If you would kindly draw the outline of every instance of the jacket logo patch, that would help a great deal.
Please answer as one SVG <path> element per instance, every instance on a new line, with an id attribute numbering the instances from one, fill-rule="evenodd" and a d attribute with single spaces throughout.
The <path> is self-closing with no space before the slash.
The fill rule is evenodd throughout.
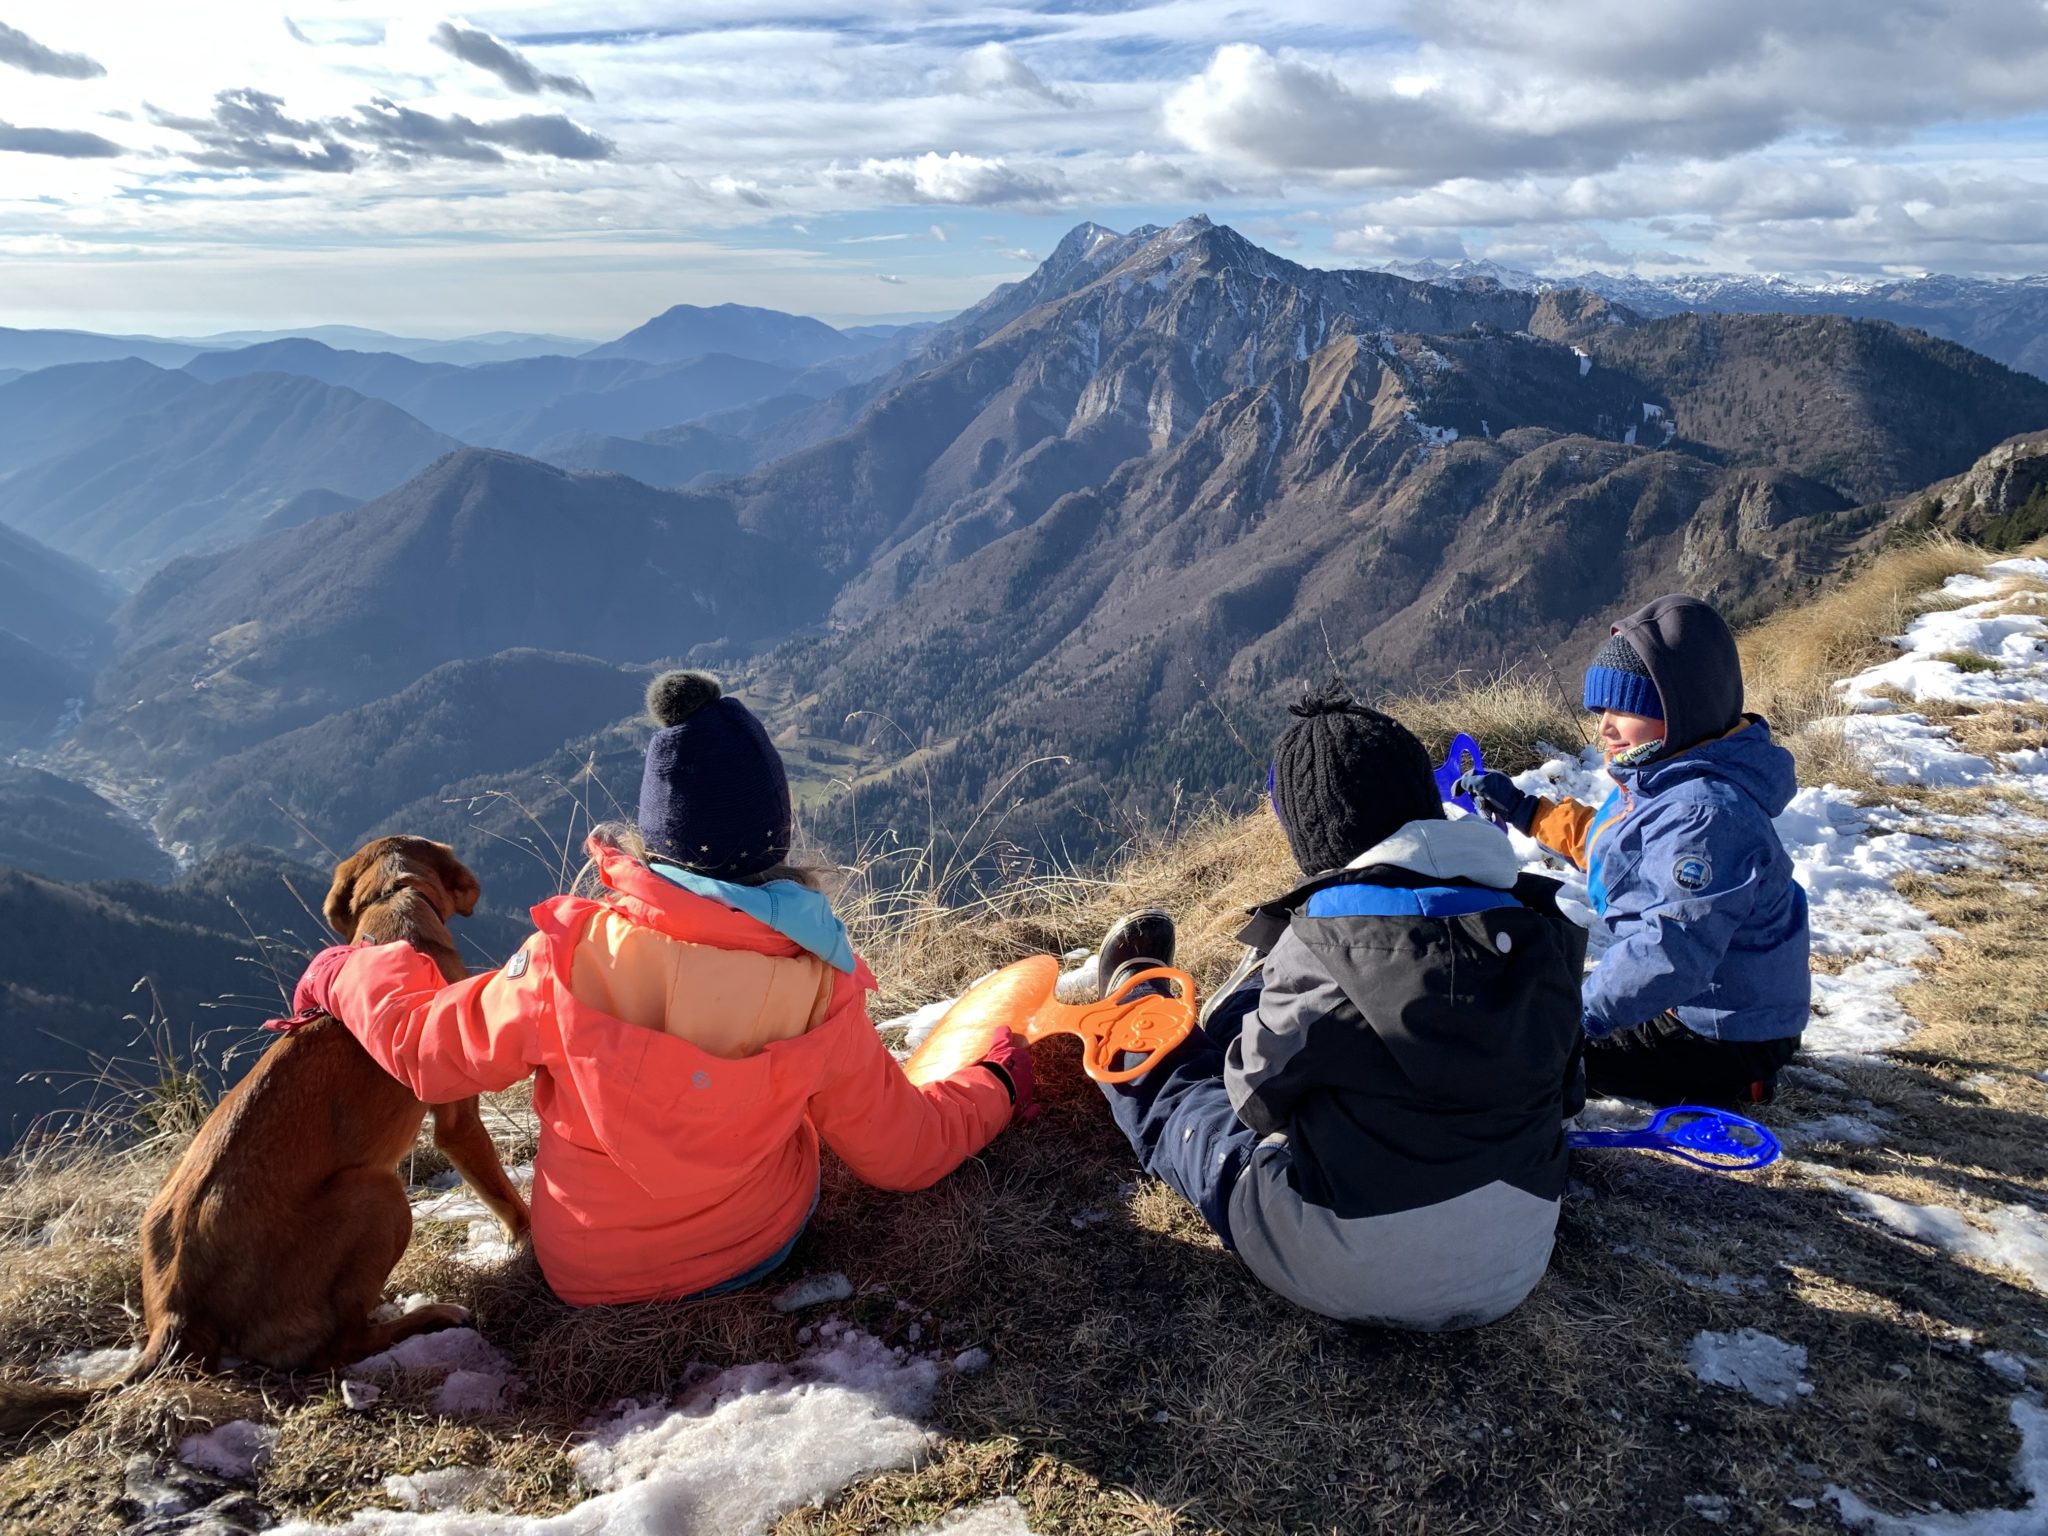
<path id="1" fill-rule="evenodd" d="M 1706 858 L 1698 855 L 1687 855 L 1678 859 L 1673 866 L 1672 877 L 1676 884 L 1686 890 L 1696 892 L 1706 887 L 1712 879 L 1711 865 Z"/>
<path id="2" fill-rule="evenodd" d="M 701 1069 L 693 1072 L 691 1080 L 692 1087 L 699 1091 L 707 1090 L 712 1080 L 709 1073 Z"/>
<path id="3" fill-rule="evenodd" d="M 504 975 L 510 979 L 517 979 L 525 975 L 530 963 L 527 951 L 523 947 L 513 955 L 504 968 Z"/>

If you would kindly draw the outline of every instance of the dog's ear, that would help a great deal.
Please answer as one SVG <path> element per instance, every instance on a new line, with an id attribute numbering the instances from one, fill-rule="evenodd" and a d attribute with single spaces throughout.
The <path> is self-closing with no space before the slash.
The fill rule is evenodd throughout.
<path id="1" fill-rule="evenodd" d="M 420 839 L 416 849 L 427 858 L 449 896 L 453 913 L 465 916 L 472 915 L 480 897 L 480 885 L 476 877 L 459 859 L 450 845 L 435 841 Z"/>
<path id="2" fill-rule="evenodd" d="M 323 913 L 329 925 L 344 942 L 353 942 L 360 918 L 359 887 L 365 874 L 387 851 L 382 839 L 360 849 L 337 866 L 329 892 L 323 905 Z"/>

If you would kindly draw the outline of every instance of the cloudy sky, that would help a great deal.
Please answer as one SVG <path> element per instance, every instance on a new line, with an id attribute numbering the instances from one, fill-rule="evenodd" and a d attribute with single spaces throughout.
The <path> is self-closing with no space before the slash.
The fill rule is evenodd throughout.
<path id="1" fill-rule="evenodd" d="M 1393 257 L 1487 257 L 1539 271 L 2048 272 L 2048 4 L 2041 0 L 757 0 L 535 0 L 461 12 L 367 0 L 312 0 L 285 9 L 252 0 L 0 0 L 0 323 L 193 334 L 231 327 L 347 322 L 433 335 L 504 328 L 608 337 L 674 302 L 748 302 L 839 317 L 952 311 L 1023 271 L 1083 218 L 1122 228 L 1204 211 L 1296 261 L 1367 266 Z"/>

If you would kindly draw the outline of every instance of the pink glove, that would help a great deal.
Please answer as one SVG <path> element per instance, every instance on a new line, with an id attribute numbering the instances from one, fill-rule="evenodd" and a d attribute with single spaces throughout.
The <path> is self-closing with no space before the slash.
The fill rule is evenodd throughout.
<path id="1" fill-rule="evenodd" d="M 274 1032 L 286 1032 L 331 1013 L 329 1002 L 331 988 L 340 970 L 354 949 L 350 944 L 327 947 L 312 958 L 297 984 L 292 1001 L 295 1012 L 290 1018 L 267 1020 L 263 1027 Z"/>
<path id="2" fill-rule="evenodd" d="M 1020 1034 L 1005 1029 L 997 1037 L 982 1064 L 992 1069 L 1010 1091 L 1016 1118 L 1032 1119 L 1039 1111 L 1033 1093 L 1034 1081 L 1032 1060 L 1027 1042 Z"/>

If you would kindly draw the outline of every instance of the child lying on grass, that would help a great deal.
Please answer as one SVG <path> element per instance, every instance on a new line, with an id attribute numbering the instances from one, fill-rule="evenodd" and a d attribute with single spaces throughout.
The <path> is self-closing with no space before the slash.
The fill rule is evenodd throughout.
<path id="1" fill-rule="evenodd" d="M 1537 1284 L 1549 1261 L 1566 1167 L 1562 1101 L 1576 1048 L 1584 934 L 1556 910 L 1555 882 L 1522 874 L 1507 838 L 1478 818 L 1447 821 L 1425 749 L 1401 724 L 1338 695 L 1303 700 L 1272 761 L 1271 799 L 1306 881 L 1254 911 L 1247 958 L 1190 1037 L 1135 1083 L 1104 1086 L 1114 1117 L 1146 1168 L 1186 1197 L 1260 1281 L 1301 1306 L 1342 1320 L 1428 1330 L 1479 1326 L 1511 1312 Z M 1105 995 L 1142 968 L 1172 962 L 1176 934 L 1169 915 L 1152 910 L 1123 917 L 1106 934 L 1097 964 Z"/>
<path id="2" fill-rule="evenodd" d="M 385 1069 L 430 1103 L 501 1090 L 532 1074 L 541 1133 L 532 1199 L 534 1251 L 545 1277 L 565 1302 L 588 1304 L 708 1296 L 760 1280 L 786 1258 L 817 1204 L 821 1140 L 867 1183 L 898 1190 L 933 1184 L 991 1141 L 1031 1095 L 1030 1056 L 1008 1031 L 992 1030 L 983 1059 L 922 1087 L 910 1084 L 868 1021 L 864 996 L 875 984 L 825 897 L 785 864 L 791 840 L 790 799 L 781 759 L 755 716 L 702 673 L 665 673 L 648 693 L 658 729 L 649 743 L 636 827 L 600 828 L 590 841 L 598 892 L 560 897 L 533 909 L 537 931 L 504 968 L 446 986 L 431 960 L 403 944 L 326 950 L 311 963 L 299 999 L 338 1017 Z"/>

